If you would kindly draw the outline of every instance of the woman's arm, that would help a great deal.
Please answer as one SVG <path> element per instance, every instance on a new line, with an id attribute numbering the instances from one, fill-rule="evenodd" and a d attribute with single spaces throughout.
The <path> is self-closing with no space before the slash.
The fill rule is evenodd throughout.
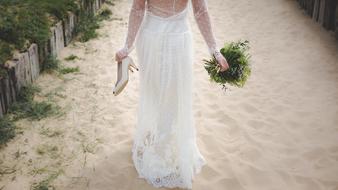
<path id="1" fill-rule="evenodd" d="M 226 60 L 220 52 L 217 46 L 210 20 L 209 12 L 208 11 L 206 0 L 190 0 L 192 1 L 192 5 L 194 16 L 195 19 L 203 37 L 206 42 L 209 49 L 209 54 L 214 55 L 221 67 L 220 71 L 225 71 L 229 67 L 227 62 Z"/>
<path id="2" fill-rule="evenodd" d="M 128 30 L 127 33 L 124 47 L 117 52 L 116 55 L 116 61 L 120 61 L 129 54 L 132 50 L 134 46 L 134 43 L 135 39 L 140 27 L 143 20 L 145 10 L 145 6 L 146 0 L 133 0 L 132 6 L 130 10 L 128 26 Z"/>
<path id="3" fill-rule="evenodd" d="M 209 52 L 211 55 L 214 54 L 217 49 L 217 45 L 216 42 L 212 29 L 211 25 L 210 18 L 207 5 L 205 0 L 192 0 L 192 4 L 194 16 L 195 20 L 204 39 L 207 44 L 208 48 L 209 48 Z"/>

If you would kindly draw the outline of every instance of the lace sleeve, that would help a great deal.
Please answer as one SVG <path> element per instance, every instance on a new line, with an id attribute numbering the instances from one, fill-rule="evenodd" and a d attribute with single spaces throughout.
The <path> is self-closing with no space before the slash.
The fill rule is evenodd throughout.
<path id="1" fill-rule="evenodd" d="M 192 1 L 192 5 L 194 16 L 200 31 L 203 37 L 206 42 L 209 49 L 209 53 L 212 55 L 218 56 L 220 54 L 216 42 L 212 29 L 211 25 L 210 18 L 208 11 L 206 0 L 190 0 Z"/>
<path id="2" fill-rule="evenodd" d="M 144 15 L 145 11 L 145 6 L 146 0 L 133 0 L 133 2 L 130 11 L 128 25 L 128 29 L 124 46 L 124 48 L 123 48 L 126 53 L 127 54 L 131 52 L 134 47 L 134 42 L 139 29 L 143 20 Z"/>

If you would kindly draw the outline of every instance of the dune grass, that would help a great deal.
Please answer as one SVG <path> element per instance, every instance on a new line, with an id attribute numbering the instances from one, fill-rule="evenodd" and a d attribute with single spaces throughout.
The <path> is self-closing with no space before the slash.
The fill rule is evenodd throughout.
<path id="1" fill-rule="evenodd" d="M 9 109 L 7 114 L 2 118 L 0 118 L 0 146 L 4 145 L 11 139 L 15 136 L 16 132 L 16 128 L 15 121 L 20 119 L 39 120 L 51 116 L 56 115 L 60 113 L 60 107 L 56 105 L 49 101 L 35 101 L 33 96 L 41 90 L 39 88 L 33 85 L 29 85 L 22 88 L 19 94 L 18 93 L 17 101 L 12 104 Z"/>
<path id="2" fill-rule="evenodd" d="M 78 66 L 76 67 L 65 67 L 60 69 L 59 72 L 62 74 L 66 74 L 79 72 L 80 70 Z"/>
<path id="3" fill-rule="evenodd" d="M 50 56 L 48 56 L 43 65 L 42 71 L 44 72 L 51 73 L 55 72 L 62 75 L 65 74 L 73 73 L 75 72 L 79 72 L 80 70 L 78 66 L 76 67 L 66 67 L 62 65 L 60 60 L 56 59 L 56 57 Z M 69 59 L 73 59 L 72 55 L 71 54 L 70 58 L 68 56 L 68 60 Z"/>
<path id="4" fill-rule="evenodd" d="M 0 119 L 0 146 L 4 144 L 14 137 L 15 135 L 15 126 L 13 122 L 6 116 Z"/>
<path id="5" fill-rule="evenodd" d="M 38 87 L 31 85 L 22 88 L 18 96 L 18 97 L 17 101 L 12 104 L 9 110 L 9 114 L 11 114 L 13 120 L 15 121 L 19 119 L 27 118 L 31 120 L 40 120 L 49 116 L 54 115 L 58 113 L 59 107 L 54 105 L 50 102 L 46 101 L 42 101 L 40 102 L 34 101 L 34 95 L 38 92 L 40 92 L 40 89 Z"/>
<path id="6" fill-rule="evenodd" d="M 91 39 L 98 37 L 96 30 L 97 29 L 100 27 L 99 22 L 103 20 L 106 20 L 110 18 L 112 14 L 111 10 L 107 8 L 104 8 L 106 9 L 102 9 L 97 15 L 95 15 L 92 13 L 85 12 L 81 12 L 79 16 L 79 22 L 75 29 L 75 32 L 78 36 L 79 34 L 79 41 L 82 42 L 86 42 L 90 40 Z"/>
<path id="7" fill-rule="evenodd" d="M 73 61 L 77 59 L 81 59 L 79 57 L 73 54 L 71 54 L 71 55 L 65 58 L 64 60 L 67 61 Z"/>
<path id="8" fill-rule="evenodd" d="M 47 190 L 54 189 L 56 188 L 51 185 L 51 183 L 64 171 L 60 170 L 58 171 L 53 173 L 49 175 L 48 176 L 48 177 L 41 181 L 37 183 L 35 183 L 31 186 L 31 190 Z"/>

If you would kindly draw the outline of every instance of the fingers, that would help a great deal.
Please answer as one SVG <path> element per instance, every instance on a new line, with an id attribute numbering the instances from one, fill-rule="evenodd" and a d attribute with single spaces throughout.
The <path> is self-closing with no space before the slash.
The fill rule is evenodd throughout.
<path id="1" fill-rule="evenodd" d="M 120 60 L 118 52 L 116 53 L 115 54 L 115 61 L 119 62 Z"/>
<path id="2" fill-rule="evenodd" d="M 223 67 L 223 71 L 225 71 L 229 69 L 228 63 L 227 65 L 226 63 Z"/>
<path id="3" fill-rule="evenodd" d="M 222 66 L 220 70 L 222 72 L 226 71 L 228 69 Z"/>
<path id="4" fill-rule="evenodd" d="M 217 58 L 218 66 L 217 72 L 222 72 L 226 71 L 229 67 L 229 66 L 225 58 L 222 56 L 221 58 L 220 56 L 218 60 Z"/>
<path id="5" fill-rule="evenodd" d="M 223 64 L 223 68 L 225 72 L 229 67 L 228 63 L 225 61 Z"/>
<path id="6" fill-rule="evenodd" d="M 217 72 L 218 74 L 221 70 L 221 68 L 219 64 L 217 68 Z"/>
<path id="7" fill-rule="evenodd" d="M 115 61 L 120 62 L 126 57 L 127 57 L 129 52 L 128 53 L 128 48 L 124 48 L 126 47 L 123 48 L 119 50 L 115 53 Z"/>
<path id="8" fill-rule="evenodd" d="M 115 61 L 119 62 L 123 61 L 121 60 L 123 59 L 128 56 L 126 55 L 122 52 L 121 53 L 120 51 L 116 53 L 115 56 Z"/>

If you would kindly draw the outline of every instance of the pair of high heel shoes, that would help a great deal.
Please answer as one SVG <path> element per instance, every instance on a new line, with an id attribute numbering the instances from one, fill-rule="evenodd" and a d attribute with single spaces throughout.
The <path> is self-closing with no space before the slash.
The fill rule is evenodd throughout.
<path id="1" fill-rule="evenodd" d="M 122 61 L 117 63 L 118 65 L 117 80 L 114 87 L 113 92 L 113 93 L 116 97 L 124 88 L 127 85 L 129 77 L 129 69 L 131 72 L 135 72 L 131 69 L 133 68 L 137 70 L 137 71 L 139 70 L 131 58 L 131 57 L 128 56 L 124 58 L 123 57 Z"/>

